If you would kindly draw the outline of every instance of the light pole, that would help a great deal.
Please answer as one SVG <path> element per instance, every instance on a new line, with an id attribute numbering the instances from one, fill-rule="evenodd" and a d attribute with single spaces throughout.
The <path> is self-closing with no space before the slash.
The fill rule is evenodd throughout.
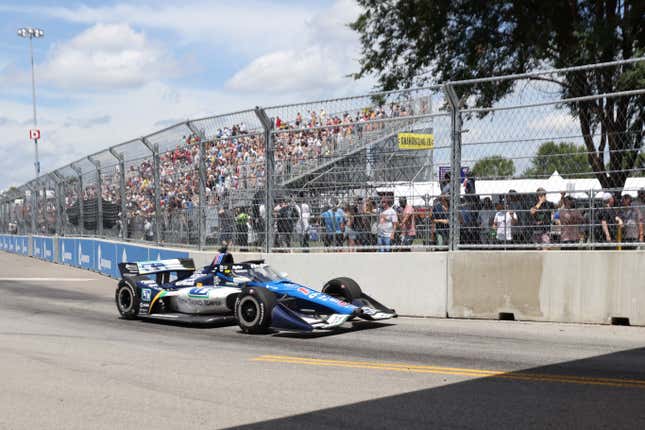
<path id="1" fill-rule="evenodd" d="M 25 38 L 29 38 L 31 64 L 32 78 L 32 92 L 33 112 L 34 128 L 37 129 L 36 101 L 35 82 L 34 61 L 32 39 L 35 38 L 40 38 L 44 37 L 44 31 L 37 28 L 25 27 L 19 29 L 17 32 L 18 36 Z M 34 163 L 36 178 L 38 178 L 40 173 L 40 166 L 38 154 L 38 138 L 34 139 L 35 145 L 35 163 Z"/>

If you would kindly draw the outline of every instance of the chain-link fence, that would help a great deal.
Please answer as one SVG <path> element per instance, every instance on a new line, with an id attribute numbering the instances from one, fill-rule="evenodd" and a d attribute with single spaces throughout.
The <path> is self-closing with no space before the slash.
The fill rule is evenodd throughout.
<path id="1" fill-rule="evenodd" d="M 65 166 L 2 195 L 0 207 L 0 228 L 2 232 L 98 236 L 206 248 L 225 244 L 241 250 L 290 251 L 360 251 L 545 248 L 632 248 L 643 244 L 643 223 L 645 215 L 645 158 L 643 147 L 645 84 L 645 58 L 516 75 L 446 83 L 442 85 L 244 111 L 183 122 L 150 135 L 115 146 Z"/>

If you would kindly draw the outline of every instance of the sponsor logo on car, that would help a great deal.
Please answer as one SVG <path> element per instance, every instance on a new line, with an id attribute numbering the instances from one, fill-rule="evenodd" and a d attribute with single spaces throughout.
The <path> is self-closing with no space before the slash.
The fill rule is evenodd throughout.
<path id="1" fill-rule="evenodd" d="M 310 290 L 304 287 L 299 287 L 297 290 L 301 293 L 305 295 L 308 295 L 310 292 Z"/>
<path id="2" fill-rule="evenodd" d="M 151 290 L 146 288 L 147 289 L 142 289 L 142 300 L 146 302 L 149 302 L 151 299 Z"/>
<path id="3" fill-rule="evenodd" d="M 193 298 L 203 299 L 207 299 L 209 295 L 209 292 L 210 288 L 206 288 L 196 287 L 197 288 L 192 288 L 188 293 L 188 297 Z"/>

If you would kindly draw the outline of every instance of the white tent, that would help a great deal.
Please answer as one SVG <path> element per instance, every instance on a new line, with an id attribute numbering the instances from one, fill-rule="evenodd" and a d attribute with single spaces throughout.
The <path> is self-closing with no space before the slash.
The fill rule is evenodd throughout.
<path id="1" fill-rule="evenodd" d="M 476 185 L 477 194 L 483 197 L 490 197 L 507 194 L 510 190 L 514 190 L 518 193 L 535 193 L 538 188 L 544 188 L 547 192 L 547 199 L 554 203 L 559 203 L 561 191 L 572 195 L 576 198 L 587 198 L 591 194 L 600 199 L 604 192 L 598 180 L 594 178 L 587 178 L 565 179 L 555 170 L 549 178 L 541 179 L 477 180 Z M 377 187 L 378 191 L 382 192 L 386 191 L 393 192 L 395 197 L 405 196 L 415 206 L 421 206 L 425 205 L 424 196 L 429 195 L 432 201 L 441 194 L 440 184 L 436 181 L 431 182 L 396 183 L 389 186 Z M 622 194 L 629 194 L 635 197 L 638 190 L 645 187 L 645 177 L 632 177 L 627 180 Z M 462 185 L 461 191 L 463 195 L 464 190 Z"/>

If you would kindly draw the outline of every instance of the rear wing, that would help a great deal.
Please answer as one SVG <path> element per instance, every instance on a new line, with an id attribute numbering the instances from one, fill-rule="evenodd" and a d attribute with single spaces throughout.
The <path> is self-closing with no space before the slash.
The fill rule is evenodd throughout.
<path id="1" fill-rule="evenodd" d="M 153 274 L 167 272 L 194 272 L 196 269 L 193 259 L 187 258 L 182 258 L 178 259 L 160 260 L 154 261 L 134 262 L 118 263 L 119 270 L 122 276 L 143 275 Z"/>

